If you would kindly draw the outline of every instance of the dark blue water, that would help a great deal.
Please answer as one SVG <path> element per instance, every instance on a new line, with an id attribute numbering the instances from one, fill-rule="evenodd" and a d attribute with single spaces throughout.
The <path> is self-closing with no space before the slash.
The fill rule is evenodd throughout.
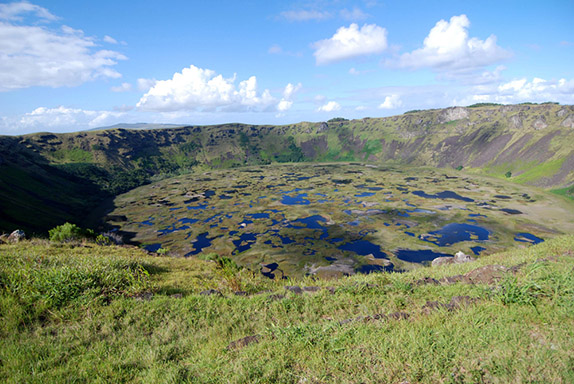
<path id="1" fill-rule="evenodd" d="M 257 235 L 253 233 L 245 233 L 241 235 L 239 240 L 234 240 L 232 241 L 233 243 L 236 247 L 236 252 L 234 253 L 240 253 L 250 249 L 256 242 L 257 238 Z"/>
<path id="2" fill-rule="evenodd" d="M 195 255 L 199 253 L 204 249 L 210 246 L 211 246 L 213 238 L 208 238 L 208 231 L 197 236 L 197 238 L 195 242 L 193 242 L 194 250 L 190 252 L 185 255 L 186 257 L 188 256 Z"/>
<path id="3" fill-rule="evenodd" d="M 155 244 L 150 244 L 146 245 L 143 247 L 146 251 L 151 252 L 157 252 L 160 248 L 161 250 L 162 244 L 160 243 L 153 243 Z"/>
<path id="4" fill-rule="evenodd" d="M 273 272 L 278 268 L 278 264 L 276 263 L 271 263 L 269 264 L 261 266 L 270 270 L 267 272 L 263 272 L 262 268 L 261 271 L 261 273 L 265 276 L 271 279 L 273 279 L 275 278 L 275 274 Z"/>
<path id="5" fill-rule="evenodd" d="M 284 195 L 282 198 L 281 203 L 287 205 L 309 205 L 310 201 L 304 198 L 307 197 L 307 193 L 303 193 L 295 196 Z"/>
<path id="6" fill-rule="evenodd" d="M 506 208 L 501 209 L 499 210 L 502 211 L 508 214 L 513 215 L 522 214 L 522 212 L 518 210 L 514 209 Z"/>
<path id="7" fill-rule="evenodd" d="M 277 235 L 279 236 L 281 240 L 283 245 L 287 245 L 290 244 L 295 243 L 295 240 L 292 239 L 287 236 Z"/>
<path id="8" fill-rule="evenodd" d="M 471 202 L 475 201 L 473 199 L 461 196 L 454 192 L 450 191 L 445 191 L 437 193 L 438 194 L 431 195 L 419 190 L 411 192 L 415 195 L 426 198 L 437 199 L 454 199 L 463 201 L 467 202 Z"/>
<path id="9" fill-rule="evenodd" d="M 199 221 L 198 219 L 183 218 L 179 220 L 180 223 L 185 224 L 193 224 Z"/>
<path id="10" fill-rule="evenodd" d="M 545 240 L 529 233 L 517 233 L 514 238 L 515 241 L 521 242 L 525 242 L 533 244 L 537 244 L 542 242 Z"/>
<path id="11" fill-rule="evenodd" d="M 343 244 L 337 247 L 338 249 L 343 250 L 351 251 L 364 256 L 371 254 L 376 258 L 381 258 L 388 259 L 388 255 L 381 250 L 380 246 L 366 240 L 357 240 L 347 243 Z"/>
<path id="12" fill-rule="evenodd" d="M 471 213 L 470 215 L 469 213 L 469 217 L 482 217 L 486 218 L 488 216 L 480 214 L 475 214 Z"/>
<path id="13" fill-rule="evenodd" d="M 152 221 L 151 220 L 148 220 L 140 222 L 140 225 L 152 226 L 154 225 Z"/>
<path id="14" fill-rule="evenodd" d="M 389 266 L 371 265 L 363 265 L 356 269 L 356 273 L 366 274 L 382 272 L 389 272 L 393 271 L 393 265 Z"/>
<path id="15" fill-rule="evenodd" d="M 405 231 L 404 233 L 412 237 L 416 237 L 416 235 L 415 234 L 411 232 L 407 232 Z"/>
<path id="16" fill-rule="evenodd" d="M 337 259 L 333 257 L 326 256 L 325 258 L 324 256 L 325 260 L 332 262 L 332 261 L 336 261 Z"/>
<path id="17" fill-rule="evenodd" d="M 322 234 L 320 235 L 320 239 L 324 239 L 328 237 L 328 231 L 327 227 L 323 226 L 320 222 L 325 222 L 328 220 L 323 217 L 319 215 L 314 215 L 308 217 L 294 220 L 290 224 L 286 225 L 286 228 L 290 228 L 299 229 L 303 228 L 314 229 L 322 231 Z M 316 240 L 313 238 L 308 238 L 311 240 Z"/>
<path id="18" fill-rule="evenodd" d="M 475 255 L 480 255 L 480 253 L 484 250 L 486 250 L 486 248 L 479 246 L 475 246 L 470 248 Z"/>
<path id="19" fill-rule="evenodd" d="M 398 249 L 395 253 L 397 257 L 401 260 L 409 262 L 420 263 L 426 261 L 431 261 L 438 257 L 449 257 L 453 255 L 442 253 L 434 252 L 430 250 L 418 250 Z"/>
<path id="20" fill-rule="evenodd" d="M 190 227 L 186 225 L 179 227 L 177 227 L 174 225 L 171 226 L 164 229 L 158 230 L 157 232 L 163 235 L 171 233 L 178 231 L 185 230 L 189 229 Z"/>
<path id="21" fill-rule="evenodd" d="M 467 224 L 452 223 L 445 226 L 439 230 L 428 233 L 437 239 L 427 238 L 422 238 L 420 239 L 440 246 L 448 246 L 463 241 L 474 241 L 478 240 L 481 241 L 489 239 L 489 231 L 479 226 L 475 225 Z"/>
<path id="22" fill-rule="evenodd" d="M 363 192 L 359 194 L 354 195 L 356 196 L 354 197 L 368 197 L 373 196 L 376 194 L 373 192 Z"/>
<path id="23" fill-rule="evenodd" d="M 208 205 L 206 204 L 201 204 L 197 206 L 187 206 L 187 209 L 190 210 L 205 210 Z"/>
<path id="24" fill-rule="evenodd" d="M 256 213 L 252 214 L 248 214 L 244 217 L 249 217 L 253 219 L 261 219 L 265 218 L 268 219 L 269 217 L 269 213 Z"/>

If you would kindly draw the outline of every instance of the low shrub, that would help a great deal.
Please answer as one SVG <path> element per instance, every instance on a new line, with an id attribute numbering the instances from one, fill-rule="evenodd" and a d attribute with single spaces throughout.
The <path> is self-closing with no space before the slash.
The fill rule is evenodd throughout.
<path id="1" fill-rule="evenodd" d="M 83 229 L 72 223 L 66 222 L 65 224 L 61 225 L 49 230 L 49 240 L 57 242 L 62 242 L 81 241 L 87 239 L 93 239 L 95 235 L 92 229 Z"/>

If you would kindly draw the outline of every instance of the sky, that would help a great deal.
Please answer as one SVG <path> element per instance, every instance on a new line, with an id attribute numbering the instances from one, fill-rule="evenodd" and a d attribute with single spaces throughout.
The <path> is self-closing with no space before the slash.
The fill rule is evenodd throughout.
<path id="1" fill-rule="evenodd" d="M 285 125 L 305 121 L 322 122 L 335 117 L 353 118 L 393 116 L 410 110 L 463 106 L 485 102 L 506 104 L 549 101 L 574 105 L 574 1 L 488 0 L 427 1 L 337 0 L 314 1 L 224 0 L 201 1 L 41 0 L 30 2 L 0 2 L 0 135 L 17 135 L 35 132 L 71 132 L 123 123 L 163 123 L 201 125 L 232 123 Z"/>

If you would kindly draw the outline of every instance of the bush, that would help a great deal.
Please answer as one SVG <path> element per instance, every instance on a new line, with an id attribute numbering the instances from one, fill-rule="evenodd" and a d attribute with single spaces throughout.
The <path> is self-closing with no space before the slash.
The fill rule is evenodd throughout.
<path id="1" fill-rule="evenodd" d="M 505 177 L 508 178 L 510 178 L 512 175 L 511 171 L 509 171 L 505 173 Z"/>
<path id="2" fill-rule="evenodd" d="M 124 243 L 122 237 L 117 232 L 113 232 L 109 231 L 99 234 L 96 238 L 96 243 L 99 245 L 123 245 Z"/>
<path id="3" fill-rule="evenodd" d="M 94 238 L 94 232 L 89 229 L 83 229 L 72 223 L 66 222 L 65 224 L 61 225 L 49 230 L 49 238 L 51 241 L 62 242 L 79 241 Z"/>

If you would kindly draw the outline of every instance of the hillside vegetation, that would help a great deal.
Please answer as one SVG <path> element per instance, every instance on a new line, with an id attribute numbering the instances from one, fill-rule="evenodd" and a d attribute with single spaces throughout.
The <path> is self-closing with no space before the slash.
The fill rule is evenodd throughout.
<path id="1" fill-rule="evenodd" d="M 323 280 L 273 281 L 237 268 L 231 261 L 211 255 L 203 260 L 148 256 L 136 248 L 105 247 L 90 243 L 52 243 L 37 240 L 0 245 L 0 381 L 10 383 L 106 382 L 171 383 L 199 382 L 206 383 L 397 383 L 402 382 L 471 383 L 574 382 L 574 236 L 561 236 L 538 245 L 484 257 L 475 262 L 398 274 L 390 273 L 352 276 L 334 281 Z"/>
<path id="2" fill-rule="evenodd" d="M 145 130 L 115 129 L 64 134 L 41 133 L 17 137 L 0 137 L 0 177 L 4 182 L 0 190 L 1 228 L 7 231 L 27 224 L 26 230 L 43 231 L 66 220 L 81 222 L 91 210 L 107 197 L 113 196 L 158 178 L 203 168 L 225 168 L 281 162 L 297 162 L 356 161 L 374 163 L 419 165 L 458 168 L 509 178 L 513 181 L 557 190 L 562 194 L 571 195 L 574 181 L 574 107 L 551 104 L 535 105 L 529 104 L 511 106 L 485 105 L 466 108 L 458 107 L 438 110 L 414 111 L 389 118 L 366 118 L 358 120 L 333 119 L 322 123 L 302 123 L 284 126 L 259 126 L 236 124 Z M 37 216 L 35 220 L 21 219 Z M 64 181 L 70 179 L 69 187 Z"/>

